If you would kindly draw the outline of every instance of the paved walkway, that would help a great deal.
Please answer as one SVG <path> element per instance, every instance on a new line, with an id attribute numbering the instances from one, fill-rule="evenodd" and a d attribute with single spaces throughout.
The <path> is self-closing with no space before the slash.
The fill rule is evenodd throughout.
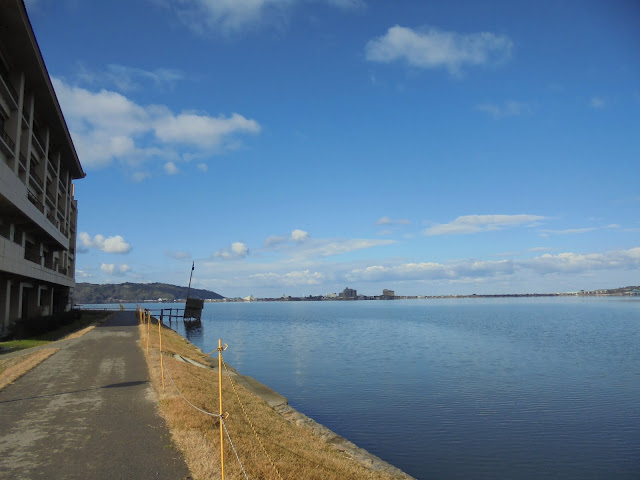
<path id="1" fill-rule="evenodd" d="M 55 344 L 61 350 L 0 392 L 0 478 L 23 479 L 157 479 L 178 480 L 190 478 L 183 457 L 173 447 L 168 429 L 156 412 L 155 394 L 150 385 L 145 359 L 141 350 L 136 344 L 138 337 L 138 322 L 134 312 L 116 312 L 104 323 L 79 338 Z"/>

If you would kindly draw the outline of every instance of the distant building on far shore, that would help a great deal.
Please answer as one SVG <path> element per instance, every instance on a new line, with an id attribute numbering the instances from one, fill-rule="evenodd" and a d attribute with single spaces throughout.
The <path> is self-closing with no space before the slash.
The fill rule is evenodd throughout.
<path id="1" fill-rule="evenodd" d="M 354 300 L 357 299 L 357 292 L 355 289 L 351 289 L 347 287 L 339 294 L 339 298 L 344 299 L 350 300 Z"/>
<path id="2" fill-rule="evenodd" d="M 382 296 L 383 298 L 388 299 L 392 299 L 395 297 L 395 293 L 394 290 L 384 289 L 383 288 Z"/>

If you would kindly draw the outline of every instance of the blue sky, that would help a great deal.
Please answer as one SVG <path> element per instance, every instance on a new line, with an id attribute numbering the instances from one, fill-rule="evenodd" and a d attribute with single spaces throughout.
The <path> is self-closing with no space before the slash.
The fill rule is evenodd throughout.
<path id="1" fill-rule="evenodd" d="M 350 287 L 371 296 L 387 288 L 409 295 L 575 291 L 640 284 L 640 4 L 635 1 L 454 1 L 450 2 L 347 0 L 135 0 L 122 1 L 34 0 L 26 1 L 32 24 L 87 177 L 75 183 L 79 205 L 77 281 L 94 283 L 159 282 L 187 285 L 192 260 L 196 263 L 193 284 L 229 296 L 266 296 L 324 294 Z"/>

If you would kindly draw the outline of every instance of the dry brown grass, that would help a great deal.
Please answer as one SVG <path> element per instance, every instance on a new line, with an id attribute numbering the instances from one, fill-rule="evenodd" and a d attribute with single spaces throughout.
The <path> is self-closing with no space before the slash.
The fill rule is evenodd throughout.
<path id="1" fill-rule="evenodd" d="M 87 327 L 63 337 L 62 341 L 63 340 L 66 340 L 78 338 L 84 335 L 90 331 L 95 328 L 95 324 Z"/>
<path id="2" fill-rule="evenodd" d="M 334 448 L 311 429 L 288 421 L 260 398 L 239 385 L 234 386 L 260 438 L 269 457 L 265 454 L 244 414 L 227 375 L 223 375 L 223 407 L 229 415 L 225 422 L 249 478 L 269 480 L 351 480 L 390 480 L 404 477 L 385 472 L 368 469 L 352 458 Z M 199 479 L 220 479 L 220 444 L 219 419 L 199 412 L 188 405 L 178 393 L 173 382 L 190 402 L 208 412 L 218 413 L 218 370 L 202 368 L 176 360 L 173 356 L 174 352 L 202 363 L 207 363 L 206 355 L 168 328 L 161 329 L 165 366 L 173 381 L 165 374 L 166 390 L 162 392 L 157 323 L 150 327 L 150 351 L 147 357 L 152 383 L 158 394 L 160 412 L 166 420 L 176 443 L 184 455 L 188 466 L 194 476 Z M 239 479 L 244 477 L 225 435 L 225 479 Z M 147 327 L 140 325 L 141 347 L 146 351 Z"/>
<path id="3" fill-rule="evenodd" d="M 0 390 L 10 384 L 48 358 L 59 350 L 59 348 L 46 348 L 38 351 L 0 360 Z"/>

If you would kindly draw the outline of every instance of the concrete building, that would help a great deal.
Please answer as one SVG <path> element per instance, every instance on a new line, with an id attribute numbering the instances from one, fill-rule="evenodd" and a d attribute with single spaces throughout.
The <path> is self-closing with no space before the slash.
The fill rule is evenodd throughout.
<path id="1" fill-rule="evenodd" d="M 357 292 L 355 289 L 351 289 L 347 287 L 339 294 L 339 298 L 344 299 L 353 300 L 357 299 Z"/>
<path id="2" fill-rule="evenodd" d="M 16 320 L 57 313 L 70 309 L 75 279 L 77 205 L 74 199 L 74 180 L 85 176 L 56 96 L 22 0 L 1 0 L 0 5 L 0 335 L 4 335 Z"/>
<path id="3" fill-rule="evenodd" d="M 382 296 L 384 298 L 389 299 L 393 299 L 395 296 L 395 292 L 392 290 L 387 289 L 383 289 Z"/>

